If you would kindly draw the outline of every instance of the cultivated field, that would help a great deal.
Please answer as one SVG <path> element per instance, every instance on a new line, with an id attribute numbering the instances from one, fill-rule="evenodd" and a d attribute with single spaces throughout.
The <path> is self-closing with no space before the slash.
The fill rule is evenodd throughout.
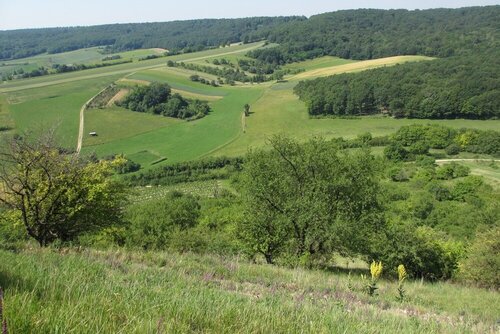
<path id="1" fill-rule="evenodd" d="M 75 147 L 78 133 L 79 111 L 83 104 L 103 88 L 113 82 L 129 87 L 157 81 L 167 82 L 174 90 L 187 98 L 195 98 L 209 102 L 212 112 L 202 119 L 190 122 L 131 112 L 114 106 L 110 103 L 110 108 L 86 111 L 82 152 L 105 155 L 122 153 L 137 160 L 146 169 L 151 167 L 151 163 L 162 159 L 168 163 L 190 160 L 211 155 L 243 155 L 249 147 L 262 146 L 270 135 L 281 133 L 286 133 L 300 139 L 320 135 L 330 138 L 339 136 L 351 138 L 361 133 L 370 132 L 375 136 L 390 134 L 403 125 L 418 123 L 440 123 L 457 128 L 464 127 L 487 129 L 499 129 L 500 121 L 446 120 L 438 121 L 399 119 L 384 117 L 367 117 L 352 119 L 310 119 L 304 104 L 291 92 L 298 81 L 326 75 L 363 70 L 381 66 L 387 66 L 410 61 L 419 61 L 430 58 L 415 56 L 394 57 L 365 61 L 346 60 L 334 57 L 325 57 L 287 65 L 292 70 L 302 69 L 301 73 L 287 77 L 285 83 L 239 84 L 232 86 L 213 87 L 189 80 L 191 75 L 198 74 L 207 80 L 217 80 L 216 76 L 175 67 L 166 67 L 166 60 L 190 62 L 202 65 L 212 64 L 211 59 L 224 58 L 235 63 L 249 51 L 263 46 L 263 42 L 209 50 L 201 52 L 83 71 L 15 81 L 0 85 L 0 91 L 3 101 L 3 117 L 13 120 L 16 129 L 21 130 L 37 126 L 47 127 L 57 124 L 61 143 L 70 148 Z M 247 102 L 251 107 L 251 115 L 242 121 L 243 106 Z M 98 137 L 87 136 L 90 131 L 98 132 Z M 138 55 L 152 50 L 133 51 Z M 8 108 L 10 116 L 4 111 Z"/>

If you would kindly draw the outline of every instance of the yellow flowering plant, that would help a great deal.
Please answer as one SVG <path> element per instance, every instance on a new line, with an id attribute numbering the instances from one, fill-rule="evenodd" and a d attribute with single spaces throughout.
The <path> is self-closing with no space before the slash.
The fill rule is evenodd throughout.
<path id="1" fill-rule="evenodd" d="M 404 288 L 404 284 L 403 284 L 407 277 L 407 273 L 405 268 L 403 264 L 400 264 L 397 269 L 399 282 L 398 285 L 398 294 L 399 294 L 397 298 L 399 301 L 403 301 L 405 299 L 406 293 L 406 292 Z"/>
<path id="2" fill-rule="evenodd" d="M 383 267 L 382 263 L 373 261 L 370 266 L 371 279 L 370 282 L 367 287 L 367 291 L 370 296 L 373 296 L 378 288 L 377 283 L 382 273 Z"/>

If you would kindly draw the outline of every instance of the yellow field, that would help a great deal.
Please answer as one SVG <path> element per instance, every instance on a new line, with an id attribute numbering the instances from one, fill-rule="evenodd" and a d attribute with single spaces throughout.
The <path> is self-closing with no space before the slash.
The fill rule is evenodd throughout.
<path id="1" fill-rule="evenodd" d="M 396 56 L 394 57 L 389 57 L 378 59 L 369 60 L 329 67 L 316 69 L 297 74 L 297 75 L 290 77 L 289 80 L 300 80 L 335 75 L 335 74 L 355 72 L 380 67 L 394 65 L 409 62 L 428 60 L 432 60 L 434 58 L 422 56 Z"/>

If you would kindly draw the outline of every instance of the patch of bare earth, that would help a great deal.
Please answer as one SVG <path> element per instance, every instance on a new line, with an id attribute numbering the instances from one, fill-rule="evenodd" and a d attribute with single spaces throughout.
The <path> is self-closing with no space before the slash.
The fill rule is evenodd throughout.
<path id="1" fill-rule="evenodd" d="M 117 93 L 108 101 L 107 106 L 108 107 L 109 107 L 113 106 L 116 101 L 120 101 L 121 100 L 128 94 L 129 90 L 125 89 L 122 89 Z"/>

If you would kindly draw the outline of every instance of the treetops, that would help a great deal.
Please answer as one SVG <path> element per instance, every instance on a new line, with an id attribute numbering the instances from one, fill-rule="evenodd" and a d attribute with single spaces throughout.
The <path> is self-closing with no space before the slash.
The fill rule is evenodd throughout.
<path id="1" fill-rule="evenodd" d="M 148 86 L 137 86 L 121 101 L 117 103 L 118 105 L 134 111 L 151 113 L 171 117 L 185 119 L 197 119 L 203 117 L 211 110 L 207 103 L 199 100 L 189 100 L 184 98 L 178 93 L 172 94 L 170 85 L 164 83 L 154 82 Z"/>

